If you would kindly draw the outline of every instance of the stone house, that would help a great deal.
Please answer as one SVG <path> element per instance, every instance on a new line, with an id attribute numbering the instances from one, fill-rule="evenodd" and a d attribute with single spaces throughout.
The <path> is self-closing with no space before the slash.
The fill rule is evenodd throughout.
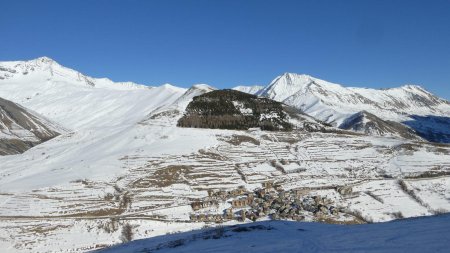
<path id="1" fill-rule="evenodd" d="M 265 188 L 261 188 L 263 189 L 259 189 L 256 191 L 256 195 L 260 198 L 264 198 L 267 193 L 267 189 Z"/>
<path id="2" fill-rule="evenodd" d="M 244 222 L 246 218 L 246 214 L 247 214 L 246 210 L 241 210 L 240 213 L 239 221 L 240 221 Z"/>
<path id="3" fill-rule="evenodd" d="M 228 198 L 228 194 L 227 191 L 223 190 L 222 190 L 218 192 L 217 195 L 218 197 L 224 200 Z"/>
<path id="4" fill-rule="evenodd" d="M 224 218 L 230 220 L 232 220 L 234 217 L 234 213 L 232 208 L 227 208 L 229 209 L 225 209 L 224 214 Z"/>
<path id="5" fill-rule="evenodd" d="M 246 190 L 244 187 L 239 187 L 239 188 L 231 190 L 229 193 L 229 195 L 233 196 L 234 197 L 238 196 L 243 195 L 248 192 Z"/>
<path id="6" fill-rule="evenodd" d="M 348 195 L 352 193 L 352 187 L 350 186 L 340 186 L 336 188 L 336 191 L 342 195 Z"/>
<path id="7" fill-rule="evenodd" d="M 332 215 L 338 215 L 339 213 L 339 209 L 333 206 L 330 206 L 329 210 Z"/>
<path id="8" fill-rule="evenodd" d="M 231 201 L 232 207 L 235 208 L 239 208 L 247 206 L 250 206 L 253 202 L 254 199 L 253 196 L 250 196 L 245 198 L 239 199 L 235 199 Z"/>
<path id="9" fill-rule="evenodd" d="M 198 221 L 204 222 L 204 220 L 205 222 L 207 218 L 205 214 L 199 214 L 198 217 Z"/>
<path id="10" fill-rule="evenodd" d="M 273 187 L 276 191 L 283 191 L 283 186 L 282 188 L 281 184 L 274 184 Z"/>
<path id="11" fill-rule="evenodd" d="M 247 214 L 247 218 L 253 221 L 255 221 L 259 218 L 256 213 L 250 212 L 252 213 Z"/>
<path id="12" fill-rule="evenodd" d="M 210 222 L 222 222 L 223 220 L 223 216 L 219 214 L 209 214 L 208 216 L 207 214 L 206 220 Z"/>
<path id="13" fill-rule="evenodd" d="M 262 182 L 262 187 L 265 189 L 269 189 L 273 187 L 273 181 L 264 181 L 266 182 Z"/>
<path id="14" fill-rule="evenodd" d="M 308 190 L 304 189 L 294 189 L 293 191 L 293 195 L 297 198 L 301 197 L 307 194 L 308 192 Z"/>
<path id="15" fill-rule="evenodd" d="M 195 211 L 196 211 L 202 208 L 202 205 L 200 201 L 195 201 L 197 202 L 192 202 L 191 204 L 191 208 Z"/>
<path id="16" fill-rule="evenodd" d="M 279 198 L 283 199 L 287 197 L 288 197 L 289 193 L 284 191 L 278 193 Z"/>
<path id="17" fill-rule="evenodd" d="M 305 217 L 301 215 L 293 215 L 291 218 L 292 220 L 301 221 L 305 219 Z"/>
<path id="18" fill-rule="evenodd" d="M 316 204 L 316 205 L 323 204 L 324 204 L 324 199 L 320 196 L 314 196 L 313 198 Z"/>
<path id="19" fill-rule="evenodd" d="M 203 208 L 209 207 L 214 205 L 218 205 L 218 201 L 208 200 L 206 201 L 200 201 L 192 202 L 191 205 L 192 209 L 195 211 L 199 210 Z"/>

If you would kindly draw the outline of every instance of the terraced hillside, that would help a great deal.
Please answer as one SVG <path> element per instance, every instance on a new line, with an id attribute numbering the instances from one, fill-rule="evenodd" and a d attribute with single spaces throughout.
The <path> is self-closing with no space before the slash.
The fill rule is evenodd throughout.
<path id="1" fill-rule="evenodd" d="M 122 228 L 129 224 L 133 226 L 134 238 L 142 238 L 177 231 L 185 231 L 202 227 L 209 222 L 191 221 L 190 214 L 219 214 L 230 207 L 233 197 L 218 201 L 217 205 L 194 211 L 191 206 L 193 202 L 207 200 L 208 190 L 228 191 L 242 187 L 250 191 L 262 188 L 262 183 L 275 180 L 284 191 L 302 190 L 305 196 L 324 196 L 343 211 L 336 216 L 330 216 L 335 222 L 357 220 L 361 222 L 373 222 L 386 221 L 398 218 L 429 215 L 450 210 L 449 196 L 450 147 L 401 139 L 337 133 L 308 132 L 304 130 L 294 130 L 290 132 L 269 132 L 258 130 L 236 131 L 232 130 L 185 129 L 187 135 L 214 137 L 213 145 L 206 145 L 191 152 L 174 152 L 165 147 L 160 154 L 155 154 L 150 150 L 140 149 L 118 158 L 124 172 L 118 176 L 107 180 L 95 179 L 82 179 L 49 187 L 43 187 L 24 192 L 13 192 L 2 186 L 0 194 L 1 246 L 16 251 L 55 249 L 77 251 L 103 247 L 120 242 Z M 160 129 L 180 130 L 169 117 L 167 121 L 160 119 L 139 124 L 141 135 L 136 135 L 136 139 L 146 138 L 144 132 L 156 132 Z M 160 142 L 177 142 L 178 138 L 169 131 L 160 136 Z M 305 220 L 321 220 L 318 216 L 307 212 L 303 215 Z M 79 237 L 76 243 L 67 237 L 68 233 Z M 340 191 L 343 186 L 351 188 L 350 192 Z M 0 178 L 7 178 L 11 175 L 2 173 Z M 247 207 L 234 208 L 235 213 Z"/>

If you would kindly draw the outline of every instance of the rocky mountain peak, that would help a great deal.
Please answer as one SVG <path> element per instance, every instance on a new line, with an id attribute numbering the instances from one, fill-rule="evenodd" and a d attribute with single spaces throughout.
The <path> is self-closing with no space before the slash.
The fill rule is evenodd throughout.
<path id="1" fill-rule="evenodd" d="M 39 62 L 47 64 L 57 62 L 52 59 L 46 56 L 42 56 L 44 57 L 40 57 L 34 60 L 35 62 Z"/>

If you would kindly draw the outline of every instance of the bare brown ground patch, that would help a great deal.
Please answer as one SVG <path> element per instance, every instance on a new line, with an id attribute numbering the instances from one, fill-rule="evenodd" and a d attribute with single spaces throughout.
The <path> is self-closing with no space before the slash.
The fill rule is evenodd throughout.
<path id="1" fill-rule="evenodd" d="M 347 225 L 354 225 L 361 224 L 365 224 L 367 223 L 357 218 L 349 219 L 351 220 L 347 220 L 341 221 L 343 220 L 337 220 L 331 217 L 327 217 L 325 218 L 321 218 L 316 221 L 329 224 Z"/>
<path id="2" fill-rule="evenodd" d="M 52 225 L 48 226 L 36 225 L 35 227 L 25 228 L 23 228 L 22 232 L 28 233 L 41 234 L 47 234 L 53 231 L 55 231 L 59 229 L 62 229 L 71 227 L 71 225 Z"/>
<path id="3" fill-rule="evenodd" d="M 258 146 L 260 145 L 260 142 L 254 138 L 249 136 L 243 135 L 231 135 L 233 136 L 229 139 L 225 140 L 226 142 L 236 146 L 240 145 L 243 143 L 251 143 Z"/>
<path id="4" fill-rule="evenodd" d="M 147 188 L 151 186 L 156 187 L 166 187 L 176 183 L 185 183 L 185 178 L 192 170 L 191 166 L 179 165 L 171 165 L 166 167 L 158 169 L 153 175 L 139 179 L 132 184 L 132 188 Z"/>

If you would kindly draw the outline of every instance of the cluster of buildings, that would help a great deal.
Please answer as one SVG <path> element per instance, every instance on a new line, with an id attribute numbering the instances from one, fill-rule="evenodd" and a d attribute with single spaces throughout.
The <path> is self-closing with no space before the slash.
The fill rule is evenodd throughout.
<path id="1" fill-rule="evenodd" d="M 304 220 L 306 214 L 321 218 L 332 215 L 338 215 L 339 211 L 338 208 L 334 207 L 332 201 L 317 195 L 311 196 L 308 189 L 295 189 L 287 191 L 283 190 L 281 186 L 271 181 L 261 183 L 262 187 L 253 191 L 249 191 L 242 187 L 228 191 L 208 191 L 208 196 L 201 201 L 193 202 L 191 206 L 194 212 L 190 214 L 190 220 L 196 222 L 222 222 L 232 220 L 244 221 L 248 219 L 255 221 L 264 217 L 269 217 L 272 219 Z M 219 201 L 227 201 L 231 207 L 225 209 L 220 213 L 210 214 L 212 213 L 201 213 L 202 209 L 214 206 L 219 207 Z"/>

